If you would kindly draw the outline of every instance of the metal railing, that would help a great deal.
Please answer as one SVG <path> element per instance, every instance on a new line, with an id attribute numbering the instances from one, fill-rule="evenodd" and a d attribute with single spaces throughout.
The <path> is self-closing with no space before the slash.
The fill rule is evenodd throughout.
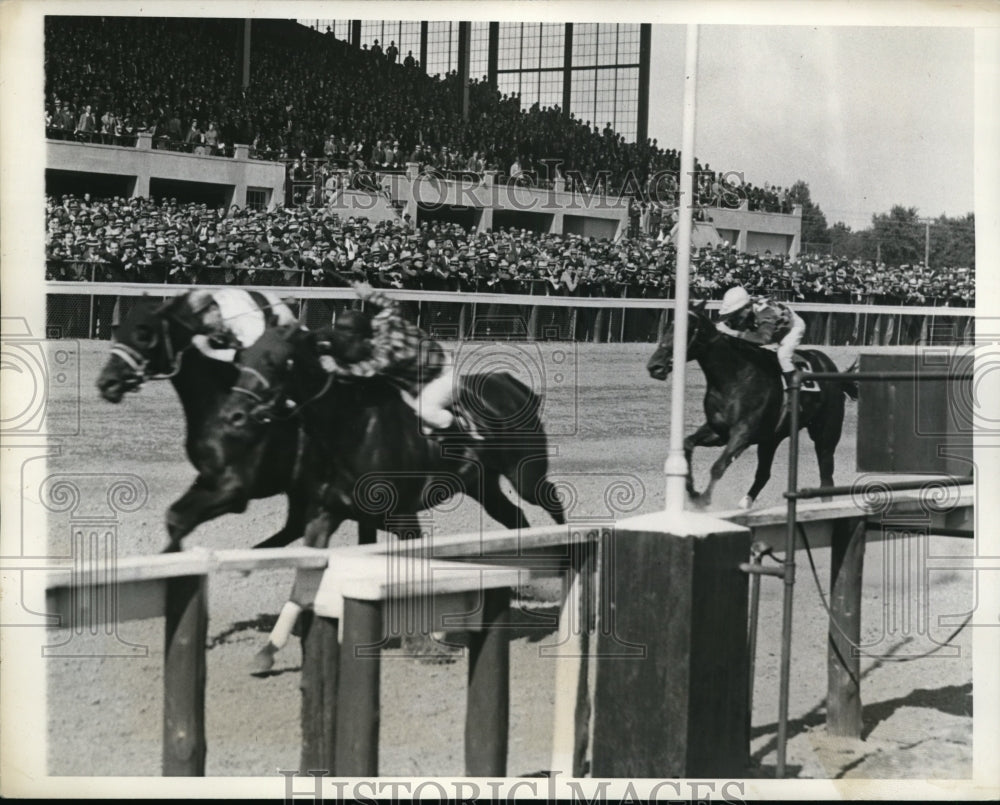
<path id="1" fill-rule="evenodd" d="M 782 626 L 776 776 L 781 779 L 785 775 L 790 681 L 790 657 L 793 599 L 792 595 L 795 581 L 795 549 L 797 533 L 797 508 L 799 500 L 856 492 L 855 487 L 831 486 L 799 490 L 798 484 L 799 432 L 800 413 L 799 409 L 801 382 L 806 373 L 811 381 L 883 382 L 892 380 L 925 381 L 973 381 L 973 372 L 951 371 L 807 372 L 797 369 L 789 382 L 789 464 L 787 489 L 784 495 L 787 501 L 785 554 L 780 568 L 768 570 L 767 574 L 781 577 L 784 585 Z M 914 481 L 879 481 L 879 487 L 887 491 L 902 491 L 926 488 L 928 479 Z M 945 481 L 956 485 L 971 483 L 971 478 L 948 477 Z"/>

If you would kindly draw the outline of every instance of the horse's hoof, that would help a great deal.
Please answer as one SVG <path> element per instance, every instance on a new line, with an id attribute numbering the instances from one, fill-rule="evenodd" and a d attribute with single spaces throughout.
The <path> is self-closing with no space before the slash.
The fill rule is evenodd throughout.
<path id="1" fill-rule="evenodd" d="M 265 647 L 258 651 L 253 660 L 251 667 L 251 674 L 261 674 L 269 672 L 273 668 L 274 662 L 274 657 L 279 649 L 269 642 Z"/>
<path id="2" fill-rule="evenodd" d="M 740 500 L 737 507 L 743 510 L 747 510 L 751 508 L 755 500 L 748 495 L 746 495 Z"/>
<path id="3" fill-rule="evenodd" d="M 696 492 L 689 495 L 692 504 L 698 509 L 704 509 L 708 505 L 706 500 L 702 494 Z"/>

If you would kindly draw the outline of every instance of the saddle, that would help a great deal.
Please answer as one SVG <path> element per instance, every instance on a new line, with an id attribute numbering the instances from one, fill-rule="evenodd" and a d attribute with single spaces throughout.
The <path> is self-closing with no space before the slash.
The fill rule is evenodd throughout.
<path id="1" fill-rule="evenodd" d="M 821 390 L 817 382 L 806 376 L 801 379 L 800 388 L 800 392 L 818 392 Z M 807 374 L 811 372 L 811 366 L 803 356 L 796 354 L 793 358 L 793 363 L 796 368 Z M 788 385 L 783 373 L 781 376 L 783 390 L 787 390 Z"/>

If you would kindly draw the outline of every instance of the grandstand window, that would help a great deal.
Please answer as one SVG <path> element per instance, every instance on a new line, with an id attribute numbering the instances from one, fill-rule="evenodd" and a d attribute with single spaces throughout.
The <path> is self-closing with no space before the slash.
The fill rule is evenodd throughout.
<path id="1" fill-rule="evenodd" d="M 542 108 L 562 105 L 563 81 L 563 75 L 562 71 L 546 71 L 539 73 L 538 102 Z"/>
<path id="2" fill-rule="evenodd" d="M 261 188 L 247 187 L 246 207 L 256 210 L 264 210 L 267 208 L 271 190 L 266 188 Z"/>
<path id="3" fill-rule="evenodd" d="M 514 72 L 498 73 L 497 81 L 498 85 L 498 89 L 502 94 L 509 95 L 517 95 L 520 91 L 520 73 Z"/>
<path id="4" fill-rule="evenodd" d="M 501 22 L 499 26 L 498 65 L 498 70 L 516 70 L 521 68 L 521 33 L 522 23 Z"/>
<path id="5" fill-rule="evenodd" d="M 565 29 L 565 24 L 546 23 L 542 25 L 541 36 L 540 67 L 545 68 L 558 68 L 563 66 Z"/>
<path id="6" fill-rule="evenodd" d="M 595 70 L 574 70 L 571 79 L 571 110 L 581 122 L 589 122 L 595 126 L 594 113 Z"/>
<path id="7" fill-rule="evenodd" d="M 639 71 L 637 67 L 617 68 L 615 93 L 617 98 L 615 127 L 629 142 L 634 141 L 637 134 L 638 96 Z"/>
<path id="8" fill-rule="evenodd" d="M 398 60 L 401 64 L 408 52 L 412 51 L 415 59 L 419 59 L 420 55 L 420 21 L 408 22 L 401 22 L 398 36 L 395 40 L 399 51 L 399 58 Z"/>
<path id="9" fill-rule="evenodd" d="M 600 25 L 598 30 L 597 53 L 597 63 L 601 65 L 611 65 L 615 63 L 617 58 L 617 43 L 618 25 Z"/>
<path id="10" fill-rule="evenodd" d="M 573 50 L 572 57 L 574 66 L 592 66 L 596 61 L 597 35 L 598 24 L 587 23 L 574 25 L 573 40 Z"/>
<path id="11" fill-rule="evenodd" d="M 618 36 L 617 61 L 619 64 L 634 63 L 638 63 L 640 55 L 639 51 L 640 47 L 640 26 L 636 24 L 623 25 L 618 25 Z"/>
<path id="12" fill-rule="evenodd" d="M 470 39 L 470 78 L 476 80 L 483 80 L 488 72 L 489 42 L 489 22 L 473 22 L 471 26 Z"/>
<path id="13" fill-rule="evenodd" d="M 377 38 L 383 51 L 388 47 L 389 43 L 394 41 L 401 55 L 396 61 L 401 61 L 408 49 L 419 53 L 420 22 L 385 21 L 362 21 L 362 43 L 371 46 Z"/>
<path id="14" fill-rule="evenodd" d="M 596 123 L 602 131 L 609 121 L 614 128 L 615 120 L 616 103 L 617 99 L 615 89 L 615 72 L 611 70 L 599 70 L 596 76 L 595 111 Z"/>
<path id="15" fill-rule="evenodd" d="M 535 23 L 524 23 L 522 29 L 521 62 L 519 66 L 523 69 L 533 69 L 539 67 L 541 38 L 540 35 L 540 25 Z"/>
<path id="16" fill-rule="evenodd" d="M 457 67 L 458 27 L 458 22 L 432 22 L 428 24 L 427 49 L 427 60 L 426 71 L 430 76 L 439 75 L 443 76 Z"/>
<path id="17" fill-rule="evenodd" d="M 348 41 L 350 36 L 350 20 L 322 19 L 297 19 L 299 23 L 308 27 L 313 28 L 325 34 L 329 28 L 334 37 L 340 40 Z"/>
<path id="18" fill-rule="evenodd" d="M 370 48 L 376 38 L 382 45 L 384 21 L 378 20 L 373 21 L 362 21 L 361 26 L 361 44 L 366 45 Z"/>
<path id="19" fill-rule="evenodd" d="M 538 84 L 539 74 L 536 72 L 524 72 L 520 74 L 522 109 L 528 109 L 538 101 Z"/>

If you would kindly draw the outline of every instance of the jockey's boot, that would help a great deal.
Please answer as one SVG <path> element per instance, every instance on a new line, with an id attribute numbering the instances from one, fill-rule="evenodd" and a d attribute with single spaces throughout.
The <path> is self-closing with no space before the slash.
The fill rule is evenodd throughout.
<path id="1" fill-rule="evenodd" d="M 791 385 L 792 379 L 795 373 L 794 369 L 793 371 L 783 371 L 782 374 L 785 381 L 785 390 L 788 391 Z"/>

